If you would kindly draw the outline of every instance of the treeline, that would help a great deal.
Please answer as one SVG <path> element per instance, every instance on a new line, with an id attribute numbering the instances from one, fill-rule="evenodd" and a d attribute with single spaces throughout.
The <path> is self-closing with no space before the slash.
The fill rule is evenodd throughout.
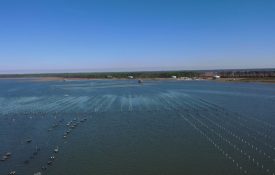
<path id="1" fill-rule="evenodd" d="M 1 73 L 0 78 L 37 78 L 50 77 L 71 78 L 96 78 L 101 79 L 108 78 L 106 79 L 117 78 L 128 78 L 128 76 L 132 76 L 135 78 L 171 78 L 171 76 L 184 77 L 199 77 L 200 73 L 193 71 L 160 71 L 156 72 L 154 71 L 152 72 L 114 72 L 94 73 L 53 73 L 33 74 L 2 74 Z"/>
<path id="2" fill-rule="evenodd" d="M 275 70 L 268 70 L 262 71 L 264 70 L 254 71 L 249 70 L 245 71 L 224 71 L 219 73 L 220 76 L 224 78 L 270 78 L 275 77 Z"/>

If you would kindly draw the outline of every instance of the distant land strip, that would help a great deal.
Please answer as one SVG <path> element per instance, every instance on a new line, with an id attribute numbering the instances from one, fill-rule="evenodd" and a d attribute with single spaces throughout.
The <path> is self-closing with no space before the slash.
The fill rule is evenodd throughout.
<path id="1" fill-rule="evenodd" d="M 107 72 L 73 73 L 46 73 L 24 74 L 0 74 L 0 78 L 4 79 L 9 78 L 35 78 L 48 80 L 81 79 L 172 79 L 170 78 L 177 79 L 214 79 L 216 75 L 222 81 L 232 81 L 255 82 L 275 82 L 275 69 L 234 69 L 230 70 L 205 70 L 183 71 L 151 71 L 129 72 Z"/>

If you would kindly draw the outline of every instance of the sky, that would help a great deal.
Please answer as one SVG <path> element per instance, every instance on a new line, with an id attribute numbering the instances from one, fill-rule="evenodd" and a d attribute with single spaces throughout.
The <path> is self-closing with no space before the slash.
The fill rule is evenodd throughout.
<path id="1" fill-rule="evenodd" d="M 0 73 L 51 72 L 108 71 L 170 70 L 211 69 L 267 68 L 275 68 L 275 0 L 269 0 L 23 0 L 0 0 Z"/>

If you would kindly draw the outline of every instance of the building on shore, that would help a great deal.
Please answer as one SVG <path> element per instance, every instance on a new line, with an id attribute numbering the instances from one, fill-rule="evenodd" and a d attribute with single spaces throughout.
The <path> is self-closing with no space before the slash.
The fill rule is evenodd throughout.
<path id="1" fill-rule="evenodd" d="M 176 79 L 177 79 L 177 76 L 171 76 L 171 78 Z"/>
<path id="2" fill-rule="evenodd" d="M 213 79 L 219 79 L 222 78 L 218 75 L 215 75 L 214 74 Z"/>
<path id="3" fill-rule="evenodd" d="M 192 80 L 192 78 L 188 77 L 180 77 L 180 80 Z"/>

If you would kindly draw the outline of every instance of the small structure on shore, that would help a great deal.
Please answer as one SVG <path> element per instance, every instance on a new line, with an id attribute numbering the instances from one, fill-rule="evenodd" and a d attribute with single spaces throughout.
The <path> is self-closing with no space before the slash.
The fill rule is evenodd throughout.
<path id="1" fill-rule="evenodd" d="M 131 76 L 128 76 L 129 79 L 133 79 L 135 77 Z"/>
<path id="2" fill-rule="evenodd" d="M 218 75 L 214 75 L 213 77 L 214 81 L 215 79 L 219 79 L 222 78 Z"/>
<path id="3" fill-rule="evenodd" d="M 180 77 L 180 80 L 192 80 L 192 78 L 188 77 Z"/>
<path id="4" fill-rule="evenodd" d="M 177 79 L 177 76 L 174 75 L 170 77 L 173 79 Z"/>

